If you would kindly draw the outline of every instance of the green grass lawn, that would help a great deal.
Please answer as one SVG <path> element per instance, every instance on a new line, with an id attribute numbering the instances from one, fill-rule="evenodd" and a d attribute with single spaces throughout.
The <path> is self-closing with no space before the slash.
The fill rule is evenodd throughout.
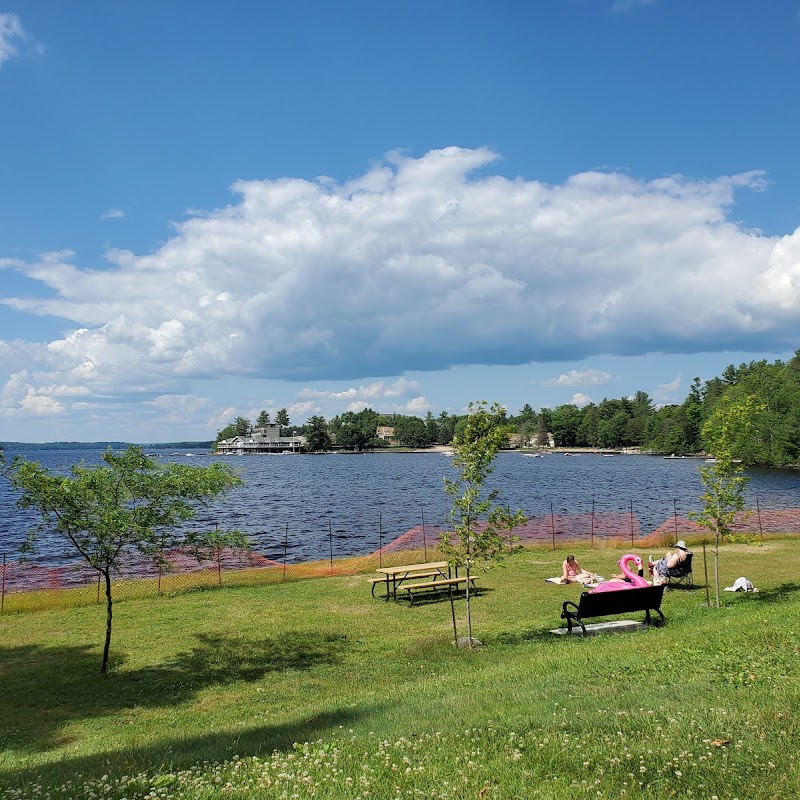
<path id="1" fill-rule="evenodd" d="M 37 797 L 157 798 L 162 797 L 472 798 L 677 797 L 751 800 L 800 797 L 797 714 L 800 589 L 800 540 L 775 538 L 761 545 L 727 545 L 721 552 L 721 586 L 744 574 L 762 590 L 754 595 L 722 593 L 723 609 L 707 608 L 702 551 L 695 547 L 695 590 L 669 590 L 664 599 L 667 627 L 587 638 L 555 636 L 564 599 L 577 600 L 581 588 L 549 585 L 542 579 L 558 574 L 565 551 L 526 550 L 478 579 L 481 592 L 473 601 L 474 633 L 484 644 L 473 651 L 454 649 L 449 602 L 404 604 L 371 599 L 365 575 L 212 590 L 116 604 L 110 673 L 99 676 L 105 609 L 97 605 L 0 617 L 0 798 Z M 574 550 L 584 567 L 609 575 L 623 549 Z M 465 602 L 455 603 L 462 624 Z"/>

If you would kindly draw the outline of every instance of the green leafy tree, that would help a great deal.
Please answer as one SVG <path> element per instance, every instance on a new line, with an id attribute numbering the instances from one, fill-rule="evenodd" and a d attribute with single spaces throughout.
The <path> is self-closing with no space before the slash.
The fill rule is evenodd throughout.
<path id="1" fill-rule="evenodd" d="M 364 409 L 359 412 L 347 412 L 334 418 L 331 423 L 331 429 L 335 432 L 337 445 L 356 451 L 361 451 L 374 443 L 380 418 L 378 414 L 371 409 Z"/>
<path id="2" fill-rule="evenodd" d="M 492 471 L 497 452 L 507 443 L 511 428 L 506 422 L 504 410 L 495 403 L 487 410 L 485 401 L 469 404 L 467 416 L 453 441 L 455 478 L 444 478 L 445 491 L 452 499 L 450 517 L 454 534 L 442 533 L 440 546 L 451 564 L 465 569 L 466 579 L 467 644 L 471 647 L 473 643 L 471 606 L 470 577 L 477 561 L 488 565 L 501 561 L 508 551 L 508 531 L 525 521 L 522 512 L 511 514 L 505 506 L 500 507 L 495 504 L 498 494 L 497 490 L 487 490 L 485 484 Z M 456 643 L 460 642 L 456 630 Z"/>
<path id="3" fill-rule="evenodd" d="M 550 432 L 552 432 L 555 444 L 560 447 L 574 447 L 577 443 L 579 429 L 582 417 L 581 411 L 573 404 L 562 404 L 550 411 Z"/>
<path id="4" fill-rule="evenodd" d="M 575 443 L 579 446 L 587 446 L 596 447 L 599 441 L 598 428 L 600 420 L 598 408 L 595 404 L 591 403 L 582 410 L 581 422 L 578 427 Z"/>
<path id="5" fill-rule="evenodd" d="M 235 425 L 232 423 L 217 432 L 216 442 L 235 437 L 237 434 Z"/>
<path id="6" fill-rule="evenodd" d="M 234 421 L 233 425 L 238 436 L 246 436 L 251 433 L 252 427 L 250 420 L 240 416 Z"/>
<path id="7" fill-rule="evenodd" d="M 290 420 L 287 408 L 282 408 L 277 412 L 276 419 L 276 423 L 280 426 L 279 430 L 279 434 L 282 435 L 283 429 L 289 427 L 290 423 Z"/>
<path id="8" fill-rule="evenodd" d="M 191 548 L 202 545 L 205 536 L 214 536 L 216 546 L 246 547 L 246 539 L 237 531 L 215 531 L 211 534 L 181 534 L 175 528 L 195 515 L 197 509 L 243 482 L 225 464 L 217 463 L 202 467 L 173 464 L 161 465 L 146 457 L 140 447 L 131 446 L 117 454 L 110 449 L 102 455 L 103 465 L 73 465 L 69 476 L 55 475 L 38 463 L 16 457 L 4 472 L 20 493 L 19 506 L 37 511 L 41 521 L 29 534 L 25 549 L 34 551 L 38 532 L 52 531 L 65 540 L 104 580 L 106 603 L 106 632 L 100 672 L 107 672 L 112 632 L 112 576 L 126 552 L 135 551 L 153 563 L 163 563 L 163 550 L 177 546 Z"/>
<path id="9" fill-rule="evenodd" d="M 432 412 L 428 412 L 424 421 L 426 434 L 425 439 L 427 445 L 431 446 L 437 444 L 439 436 L 439 430 L 437 422 Z"/>
<path id="10" fill-rule="evenodd" d="M 315 414 L 307 421 L 305 430 L 306 442 L 306 446 L 309 451 L 316 452 L 331 450 L 331 436 L 328 430 L 328 426 L 324 417 Z"/>
<path id="11" fill-rule="evenodd" d="M 601 446 L 607 448 L 619 447 L 627 444 L 625 437 L 626 432 L 630 418 L 622 409 L 613 414 L 610 418 L 602 420 L 599 425 L 598 430 Z"/>
<path id="12" fill-rule="evenodd" d="M 449 415 L 447 411 L 442 411 L 439 415 L 437 422 L 439 434 L 438 441 L 439 444 L 450 445 L 455 434 L 455 428 L 458 421 L 458 416 Z"/>
<path id="13" fill-rule="evenodd" d="M 428 433 L 424 421 L 417 417 L 411 416 L 399 416 L 394 424 L 395 437 L 403 446 L 414 448 L 418 448 L 425 447 L 428 442 Z"/>
<path id="14" fill-rule="evenodd" d="M 700 511 L 688 513 L 690 517 L 714 534 L 714 575 L 716 608 L 720 607 L 719 570 L 719 546 L 721 540 L 731 535 L 736 514 L 745 510 L 744 492 L 748 479 L 743 473 L 743 466 L 737 457 L 752 434 L 754 417 L 762 410 L 756 397 L 751 396 L 739 402 L 723 401 L 703 426 L 702 435 L 708 452 L 714 452 L 715 464 L 698 468 L 704 489 L 700 497 L 702 507 Z"/>
<path id="15" fill-rule="evenodd" d="M 266 410 L 262 410 L 259 414 L 256 423 L 256 427 L 265 427 L 269 425 L 271 421 L 270 413 Z"/>
<path id="16" fill-rule="evenodd" d="M 547 447 L 549 443 L 549 435 L 551 424 L 551 414 L 550 409 L 542 408 L 538 416 L 535 439 L 536 446 L 541 447 Z"/>
<path id="17" fill-rule="evenodd" d="M 516 427 L 516 433 L 520 436 L 521 446 L 526 447 L 534 440 L 537 430 L 537 414 L 530 405 L 526 403 L 520 411 L 518 415 L 511 420 L 512 424 Z"/>

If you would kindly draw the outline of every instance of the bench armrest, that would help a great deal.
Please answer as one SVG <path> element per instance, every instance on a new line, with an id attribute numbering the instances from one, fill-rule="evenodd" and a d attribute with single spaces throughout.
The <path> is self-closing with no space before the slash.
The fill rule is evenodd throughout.
<path id="1" fill-rule="evenodd" d="M 579 609 L 578 605 L 571 601 L 564 601 L 562 611 L 562 618 L 566 618 L 568 614 L 574 615 Z M 567 606 L 571 606 L 574 610 L 574 612 L 570 612 Z"/>

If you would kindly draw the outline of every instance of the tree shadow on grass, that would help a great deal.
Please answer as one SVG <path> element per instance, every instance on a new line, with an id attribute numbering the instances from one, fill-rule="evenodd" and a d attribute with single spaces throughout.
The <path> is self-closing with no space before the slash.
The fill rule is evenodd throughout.
<path id="1" fill-rule="evenodd" d="M 29 787 L 33 784 L 48 787 L 61 785 L 67 780 L 73 780 L 77 791 L 82 782 L 106 775 L 112 779 L 146 773 L 151 776 L 161 773 L 185 770 L 204 762 L 217 763 L 236 757 L 254 756 L 265 757 L 275 751 L 289 751 L 294 744 L 316 740 L 332 729 L 352 726 L 364 715 L 378 713 L 379 709 L 371 708 L 358 711 L 350 709 L 340 709 L 319 714 L 309 719 L 301 719 L 287 724 L 258 726 L 234 731 L 228 729 L 199 736 L 181 737 L 179 732 L 158 740 L 145 747 L 133 747 L 86 756 L 60 759 L 52 763 L 25 769 L 0 771 L 0 787 L 16 788 Z M 75 793 L 64 796 L 80 796 Z"/>
<path id="2" fill-rule="evenodd" d="M 406 598 L 398 597 L 398 605 L 414 608 L 414 607 L 441 603 L 449 603 L 450 598 L 447 590 L 443 589 L 436 591 L 428 591 L 415 594 L 413 602 L 410 604 Z M 470 590 L 470 598 L 475 599 L 495 590 L 484 587 L 476 587 Z M 462 590 L 457 593 L 453 592 L 453 600 L 457 602 L 463 603 L 466 598 Z"/>
<path id="3" fill-rule="evenodd" d="M 800 591 L 800 583 L 794 582 L 785 582 L 767 590 L 763 590 L 757 593 L 737 592 L 721 592 L 721 595 L 730 595 L 736 597 L 746 596 L 762 603 L 775 603 L 784 602 L 790 599 Z"/>
<path id="4" fill-rule="evenodd" d="M 158 666 L 127 671 L 117 662 L 114 670 L 103 676 L 98 675 L 97 651 L 90 646 L 48 648 L 36 645 L 0 649 L 0 748 L 7 751 L 32 752 L 62 746 L 70 742 L 61 732 L 72 721 L 119 714 L 136 707 L 167 707 L 183 703 L 206 687 L 239 681 L 255 681 L 268 674 L 292 670 L 307 670 L 337 662 L 348 645 L 347 636 L 298 631 L 289 631 L 279 636 L 257 639 L 234 636 L 205 634 L 197 637 L 197 644 L 191 649 Z"/>

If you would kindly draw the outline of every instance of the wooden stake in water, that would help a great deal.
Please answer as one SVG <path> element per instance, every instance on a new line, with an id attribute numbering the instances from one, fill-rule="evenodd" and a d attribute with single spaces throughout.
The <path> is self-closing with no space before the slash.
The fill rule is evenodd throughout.
<path id="1" fill-rule="evenodd" d="M 595 510 L 595 498 L 593 495 L 592 500 L 591 523 L 590 533 L 590 537 L 591 547 L 594 548 L 594 532 Z"/>
<path id="2" fill-rule="evenodd" d="M 424 559 L 427 563 L 428 558 L 427 557 L 427 549 L 426 534 L 424 512 L 424 508 L 421 508 L 422 524 L 423 545 L 424 551 Z"/>
<path id="3" fill-rule="evenodd" d="M 552 537 L 552 542 L 553 550 L 557 549 L 556 548 L 555 535 L 554 521 L 553 508 L 552 500 L 550 503 L 551 533 Z"/>
<path id="4" fill-rule="evenodd" d="M 379 514 L 379 551 L 378 549 L 379 557 L 379 568 L 383 567 L 382 566 L 382 514 Z"/>

